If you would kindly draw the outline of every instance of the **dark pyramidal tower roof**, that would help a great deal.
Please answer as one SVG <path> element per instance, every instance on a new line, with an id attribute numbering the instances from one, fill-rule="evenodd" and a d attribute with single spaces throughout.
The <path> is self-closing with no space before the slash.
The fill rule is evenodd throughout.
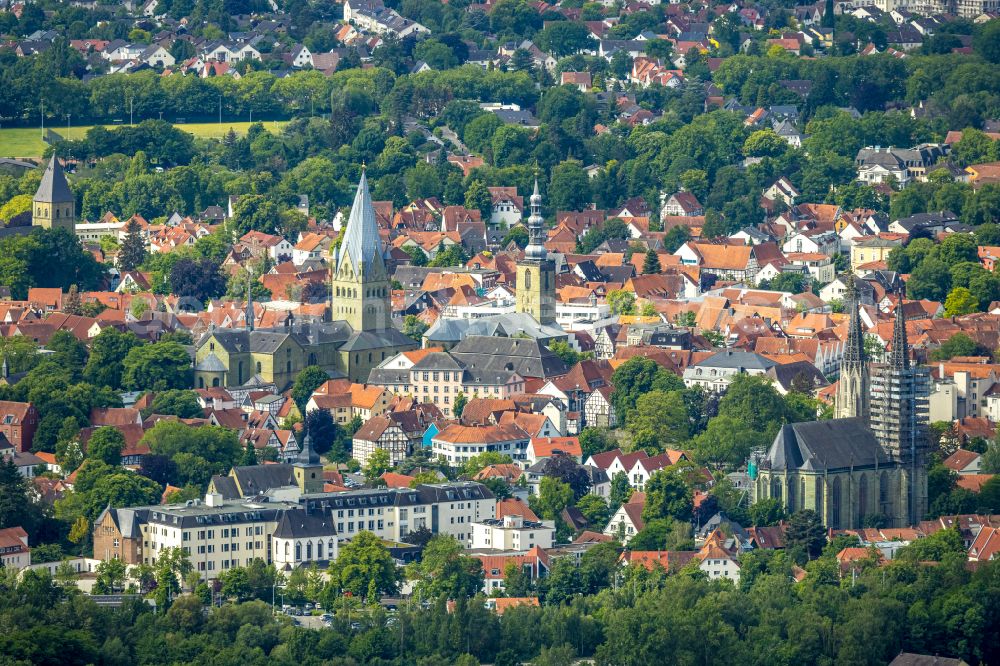
<path id="1" fill-rule="evenodd" d="M 56 155 L 54 153 L 44 173 L 33 201 L 47 203 L 61 203 L 74 202 L 75 198 L 69 187 L 61 165 Z"/>

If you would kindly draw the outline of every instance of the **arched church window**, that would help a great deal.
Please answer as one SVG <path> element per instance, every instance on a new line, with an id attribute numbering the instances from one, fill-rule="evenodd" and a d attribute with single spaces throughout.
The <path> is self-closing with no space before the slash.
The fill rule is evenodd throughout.
<path id="1" fill-rule="evenodd" d="M 824 490 L 823 480 L 820 478 L 815 478 L 815 510 L 822 519 L 824 508 L 824 495 L 823 488 Z"/>
<path id="2" fill-rule="evenodd" d="M 841 529 L 841 523 L 842 496 L 841 487 L 841 480 L 839 476 L 832 482 L 831 493 L 831 519 L 829 527 L 836 529 Z"/>
<path id="3" fill-rule="evenodd" d="M 532 275 L 530 271 L 526 271 L 524 274 L 525 278 L 525 289 L 530 289 L 531 287 L 531 279 Z"/>

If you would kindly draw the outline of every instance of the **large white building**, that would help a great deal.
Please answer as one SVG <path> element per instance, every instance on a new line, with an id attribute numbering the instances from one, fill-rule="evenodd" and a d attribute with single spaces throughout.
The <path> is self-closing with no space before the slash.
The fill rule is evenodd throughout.
<path id="1" fill-rule="evenodd" d="M 488 518 L 473 524 L 471 544 L 472 549 L 488 549 L 510 551 L 525 551 L 537 546 L 544 549 L 552 548 L 554 542 L 555 528 L 550 524 L 528 520 L 518 515 L 505 515 L 502 519 Z"/>
<path id="2" fill-rule="evenodd" d="M 349 539 L 362 531 L 368 531 L 387 541 L 399 542 L 410 533 L 426 528 L 435 534 L 449 534 L 468 548 L 472 537 L 474 523 L 495 515 L 496 498 L 486 486 L 473 482 L 422 484 L 414 488 L 380 488 L 302 496 L 302 503 L 314 511 L 329 511 L 338 535 L 343 539 Z"/>

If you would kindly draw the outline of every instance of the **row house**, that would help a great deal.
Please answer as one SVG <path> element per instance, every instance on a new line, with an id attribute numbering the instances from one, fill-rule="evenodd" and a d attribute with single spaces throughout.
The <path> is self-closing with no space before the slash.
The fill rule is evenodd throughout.
<path id="1" fill-rule="evenodd" d="M 613 450 L 592 455 L 587 461 L 587 465 L 602 470 L 607 474 L 608 478 L 613 480 L 616 475 L 624 473 L 628 479 L 630 487 L 637 492 L 644 492 L 645 484 L 653 473 L 687 459 L 684 453 L 680 451 L 668 449 L 665 453 L 653 456 L 642 450 L 631 453 L 625 453 L 619 449 Z"/>

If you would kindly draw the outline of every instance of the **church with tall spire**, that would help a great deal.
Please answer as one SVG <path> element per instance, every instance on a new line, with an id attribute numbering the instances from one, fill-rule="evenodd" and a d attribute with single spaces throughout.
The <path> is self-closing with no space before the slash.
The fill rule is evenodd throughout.
<path id="1" fill-rule="evenodd" d="M 850 314 L 847 338 L 840 367 L 839 379 L 835 396 L 834 414 L 835 418 L 859 418 L 867 422 L 869 414 L 868 402 L 869 398 L 869 370 L 864 351 L 864 335 L 861 325 L 859 310 L 860 306 L 855 276 L 849 275 L 845 278 L 847 283 L 847 292 L 844 300 Z"/>
<path id="2" fill-rule="evenodd" d="M 516 272 L 516 312 L 532 315 L 541 325 L 553 324 L 556 318 L 555 275 L 555 266 L 553 261 L 548 258 L 545 246 L 544 220 L 541 214 L 541 204 L 542 200 L 536 178 L 533 192 L 530 198 L 530 215 L 527 221 L 529 240 L 523 260 L 517 263 Z"/>
<path id="3" fill-rule="evenodd" d="M 394 327 L 391 317 L 391 284 L 366 177 L 362 172 L 349 219 L 339 248 L 335 250 L 331 262 L 329 311 L 331 321 L 298 323 L 289 315 L 281 326 L 266 328 L 256 326 L 252 295 L 249 289 L 242 327 L 211 329 L 196 344 L 194 375 L 196 388 L 225 387 L 236 395 L 243 389 L 272 384 L 279 390 L 287 388 L 305 367 L 318 366 L 332 377 L 346 377 L 355 382 L 366 382 L 372 368 L 400 352 L 417 348 L 419 344 Z"/>
<path id="4" fill-rule="evenodd" d="M 788 513 L 805 509 L 814 510 L 828 529 L 854 529 L 873 526 L 903 527 L 917 524 L 927 512 L 928 399 L 930 383 L 927 369 L 911 362 L 902 294 L 895 309 L 892 341 L 886 363 L 871 364 L 866 357 L 853 274 L 848 279 L 849 328 L 837 387 L 834 419 L 784 425 L 759 465 L 754 466 L 752 474 L 754 500 L 777 499 Z"/>

